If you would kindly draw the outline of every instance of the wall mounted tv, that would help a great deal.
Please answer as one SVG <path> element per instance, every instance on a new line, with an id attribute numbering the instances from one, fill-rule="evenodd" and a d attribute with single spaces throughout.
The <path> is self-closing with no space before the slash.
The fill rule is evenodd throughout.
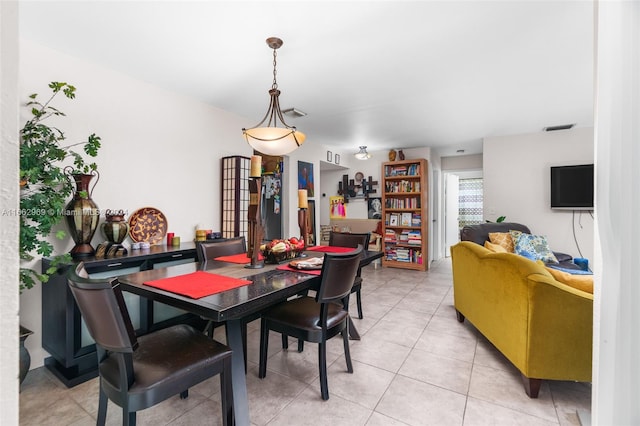
<path id="1" fill-rule="evenodd" d="M 594 164 L 587 164 L 581 165 L 561 166 L 551 167 L 551 209 L 581 210 L 593 210 L 594 202 Z"/>

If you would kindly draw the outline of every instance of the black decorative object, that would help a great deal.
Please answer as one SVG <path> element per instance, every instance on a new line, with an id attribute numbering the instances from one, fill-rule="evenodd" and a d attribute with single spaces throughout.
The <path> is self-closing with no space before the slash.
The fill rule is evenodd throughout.
<path id="1" fill-rule="evenodd" d="M 75 181 L 77 187 L 73 197 L 69 203 L 65 206 L 65 216 L 71 236 L 76 244 L 69 253 L 75 260 L 95 255 L 95 250 L 90 244 L 98 225 L 100 215 L 98 207 L 91 197 L 93 190 L 99 179 L 99 173 L 95 170 L 90 174 L 80 174 L 70 173 L 70 175 Z M 89 188 L 90 182 L 95 175 L 96 179 L 93 186 L 90 190 Z M 72 170 L 68 166 L 65 171 Z"/>
<path id="2" fill-rule="evenodd" d="M 356 181 L 354 179 L 350 179 L 346 173 L 342 178 L 342 181 L 338 183 L 338 194 L 344 196 L 344 202 L 348 204 L 349 198 L 357 198 L 359 193 L 361 194 L 360 198 L 369 199 L 370 194 L 374 194 L 378 191 L 372 187 L 378 185 L 378 181 L 374 181 L 370 175 L 367 180 L 360 178 L 359 185 L 356 185 Z"/>
<path id="3" fill-rule="evenodd" d="M 30 368 L 31 360 L 30 354 L 25 346 L 25 341 L 27 337 L 34 333 L 32 331 L 20 325 L 20 331 L 19 338 L 20 336 L 19 351 L 19 383 L 22 384 Z"/>

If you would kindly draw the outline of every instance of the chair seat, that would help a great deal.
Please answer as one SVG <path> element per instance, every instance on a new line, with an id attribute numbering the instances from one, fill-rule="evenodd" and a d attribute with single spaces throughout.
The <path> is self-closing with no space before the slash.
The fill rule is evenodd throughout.
<path id="1" fill-rule="evenodd" d="M 209 378 L 213 374 L 202 374 L 208 367 L 215 368 L 220 365 L 223 358 L 231 356 L 231 350 L 226 346 L 209 338 L 188 325 L 177 325 L 169 328 L 160 330 L 149 335 L 138 337 L 139 348 L 133 353 L 134 381 L 129 389 L 130 402 L 137 410 L 152 406 L 169 397 L 176 394 L 176 389 L 186 389 L 199 381 Z M 100 366 L 100 373 L 107 386 L 117 393 L 120 383 L 118 363 L 116 357 L 109 357 Z"/>
<path id="2" fill-rule="evenodd" d="M 301 297 L 277 305 L 262 315 L 262 319 L 270 322 L 269 328 L 275 331 L 282 332 L 295 337 L 299 337 L 290 329 L 302 330 L 307 337 L 305 340 L 312 342 L 322 342 L 322 329 L 318 322 L 318 313 L 320 309 L 320 303 L 317 303 L 314 298 L 308 297 Z M 334 335 L 344 328 L 345 320 L 348 314 L 344 309 L 342 304 L 334 303 L 328 303 L 328 314 L 327 329 L 330 330 L 341 324 L 343 326 L 329 334 Z"/>

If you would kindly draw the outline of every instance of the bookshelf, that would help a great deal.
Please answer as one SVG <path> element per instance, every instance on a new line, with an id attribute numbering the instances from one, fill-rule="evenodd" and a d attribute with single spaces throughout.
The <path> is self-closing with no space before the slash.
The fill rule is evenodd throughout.
<path id="1" fill-rule="evenodd" d="M 427 195 L 428 183 L 428 175 L 427 162 L 424 158 L 383 163 L 382 168 L 383 239 L 382 244 L 384 255 L 382 259 L 382 266 L 426 271 L 428 267 L 428 237 L 427 233 L 428 225 Z"/>

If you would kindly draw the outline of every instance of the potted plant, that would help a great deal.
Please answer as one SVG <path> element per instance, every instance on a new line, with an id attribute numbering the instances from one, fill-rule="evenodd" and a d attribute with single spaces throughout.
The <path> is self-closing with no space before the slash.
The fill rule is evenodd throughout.
<path id="1" fill-rule="evenodd" d="M 85 141 L 65 145 L 65 134 L 59 129 L 44 122 L 52 118 L 66 116 L 63 112 L 51 105 L 52 101 L 62 93 L 67 99 L 74 99 L 76 88 L 70 84 L 63 82 L 50 82 L 49 87 L 53 92 L 45 102 L 39 102 L 37 93 L 30 95 L 27 105 L 31 110 L 32 118 L 26 122 L 20 133 L 20 230 L 19 253 L 22 264 L 20 270 L 20 291 L 31 288 L 38 282 L 46 282 L 51 274 L 55 273 L 59 264 L 70 260 L 69 254 L 53 256 L 52 266 L 41 274 L 29 266 L 23 266 L 34 259 L 33 253 L 43 256 L 52 256 L 54 246 L 46 239 L 64 215 L 69 195 L 73 192 L 74 185 L 67 174 L 91 174 L 97 171 L 97 163 L 86 161 L 83 155 L 77 151 L 80 147 L 89 157 L 96 157 L 101 144 L 101 138 L 92 133 Z M 66 231 L 59 230 L 54 235 L 61 240 L 66 237 Z M 79 197 L 89 198 L 89 194 L 79 191 Z"/>

